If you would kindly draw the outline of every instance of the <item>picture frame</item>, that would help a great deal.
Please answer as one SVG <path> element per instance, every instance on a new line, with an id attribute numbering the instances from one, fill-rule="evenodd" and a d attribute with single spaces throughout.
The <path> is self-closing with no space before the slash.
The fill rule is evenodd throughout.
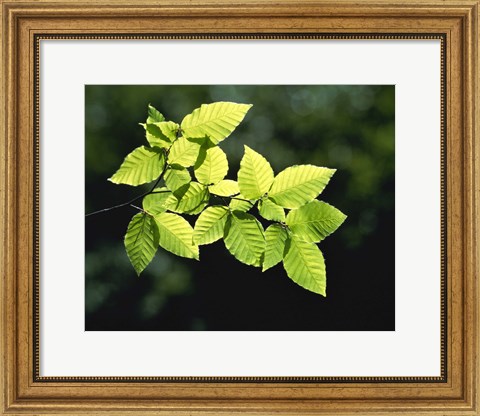
<path id="1" fill-rule="evenodd" d="M 275 414 L 372 414 L 377 413 L 479 415 L 478 401 L 480 365 L 478 256 L 479 150 L 479 119 L 478 46 L 479 0 L 353 2 L 349 1 L 332 2 L 316 0 L 302 2 L 258 0 L 233 3 L 214 0 L 200 2 L 156 0 L 111 2 L 107 1 L 87 1 L 80 4 L 72 0 L 48 1 L 2 0 L 2 105 L 0 112 L 2 145 L 0 149 L 3 234 L 1 246 L 2 355 L 2 414 L 131 414 L 226 415 L 237 413 L 262 415 Z M 41 248 L 38 224 L 39 178 L 39 43 L 43 39 L 124 39 L 128 38 L 151 39 L 157 36 L 166 39 L 214 39 L 245 38 L 299 39 L 311 37 L 330 39 L 439 39 L 442 43 L 442 136 L 445 140 L 443 167 L 445 194 L 442 209 L 445 221 L 442 230 L 444 257 L 442 264 L 442 373 L 440 377 L 162 377 L 42 377 L 39 372 L 39 265 Z"/>

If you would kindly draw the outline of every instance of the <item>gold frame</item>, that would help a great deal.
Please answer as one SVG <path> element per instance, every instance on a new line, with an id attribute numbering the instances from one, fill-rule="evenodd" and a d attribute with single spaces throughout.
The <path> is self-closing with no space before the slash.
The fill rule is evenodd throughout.
<path id="1" fill-rule="evenodd" d="M 186 0 L 119 0 L 86 0 L 80 4 L 72 0 L 0 0 L 2 20 L 2 105 L 0 109 L 1 139 L 0 161 L 1 193 L 0 217 L 3 221 L 3 238 L 0 247 L 2 278 L 1 282 L 2 366 L 2 414 L 99 414 L 103 413 L 128 414 L 135 412 L 161 415 L 230 414 L 237 412 L 248 414 L 363 414 L 378 413 L 480 415 L 478 400 L 480 366 L 478 254 L 477 238 L 479 226 L 476 216 L 478 207 L 479 115 L 478 50 L 479 0 L 402 0 L 398 2 L 379 0 L 352 1 L 306 0 L 296 3 L 292 1 L 256 0 L 229 3 L 225 0 L 205 0 L 196 4 Z M 96 38 L 133 36 L 144 38 L 159 36 L 170 38 L 274 37 L 389 38 L 436 38 L 442 40 L 442 119 L 444 183 L 442 240 L 444 244 L 442 322 L 442 377 L 405 378 L 393 377 L 329 377 L 171 378 L 123 377 L 69 378 L 40 377 L 38 369 L 38 248 L 38 169 L 39 163 L 38 140 L 38 43 L 43 36 L 62 38 L 88 36 Z"/>

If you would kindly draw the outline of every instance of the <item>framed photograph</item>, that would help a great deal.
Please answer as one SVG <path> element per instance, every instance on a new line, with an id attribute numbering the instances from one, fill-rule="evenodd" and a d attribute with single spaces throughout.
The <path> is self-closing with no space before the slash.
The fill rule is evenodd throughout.
<path id="1" fill-rule="evenodd" d="M 479 330 L 478 237 L 479 1 L 326 2 L 218 1 L 57 1 L 1 0 L 2 28 L 1 184 L 2 253 L 2 414 L 155 414 L 160 415 L 301 414 L 404 414 L 479 415 Z"/>

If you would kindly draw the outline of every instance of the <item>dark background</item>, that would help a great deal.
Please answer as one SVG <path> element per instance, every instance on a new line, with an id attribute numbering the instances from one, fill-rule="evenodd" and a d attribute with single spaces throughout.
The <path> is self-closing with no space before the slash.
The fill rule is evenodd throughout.
<path id="1" fill-rule="evenodd" d="M 264 155 L 270 162 L 276 174 L 288 166 L 296 164 L 313 164 L 338 170 L 319 198 L 337 207 L 349 217 L 339 230 L 319 244 L 327 265 L 327 298 L 307 291 L 290 280 L 280 264 L 264 273 L 260 269 L 242 264 L 229 254 L 221 241 L 200 248 L 200 262 L 181 258 L 160 249 L 148 268 L 137 278 L 123 247 L 123 237 L 130 219 L 137 211 L 129 207 L 85 218 L 85 330 L 301 330 L 382 331 L 395 329 L 394 213 L 395 159 L 394 149 L 395 86 L 89 86 L 85 86 L 86 146 L 85 175 L 86 213 L 123 202 L 149 188 L 113 184 L 107 180 L 117 169 L 127 154 L 146 142 L 143 128 L 137 124 L 146 120 L 147 105 L 151 103 L 170 120 L 180 123 L 183 117 L 203 103 L 230 101 L 254 104 L 242 124 L 220 145 L 227 154 L 230 166 L 228 177 L 235 180 L 245 144 Z"/>

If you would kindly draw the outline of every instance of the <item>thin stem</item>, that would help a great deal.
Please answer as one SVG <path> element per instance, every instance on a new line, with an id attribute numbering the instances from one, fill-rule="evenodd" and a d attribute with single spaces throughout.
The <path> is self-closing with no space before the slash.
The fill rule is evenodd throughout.
<path id="1" fill-rule="evenodd" d="M 165 164 L 162 171 L 160 175 L 150 190 L 138 196 L 137 196 L 130 200 L 120 204 L 110 207 L 99 210 L 85 215 L 85 217 L 87 217 L 102 213 L 107 212 L 130 205 L 149 194 L 153 193 L 154 190 L 164 175 L 168 166 L 166 159 L 167 154 L 165 153 L 164 152 L 165 158 Z"/>
<path id="2" fill-rule="evenodd" d="M 145 213 L 145 210 L 133 204 L 130 204 L 130 206 L 140 211 Z"/>

